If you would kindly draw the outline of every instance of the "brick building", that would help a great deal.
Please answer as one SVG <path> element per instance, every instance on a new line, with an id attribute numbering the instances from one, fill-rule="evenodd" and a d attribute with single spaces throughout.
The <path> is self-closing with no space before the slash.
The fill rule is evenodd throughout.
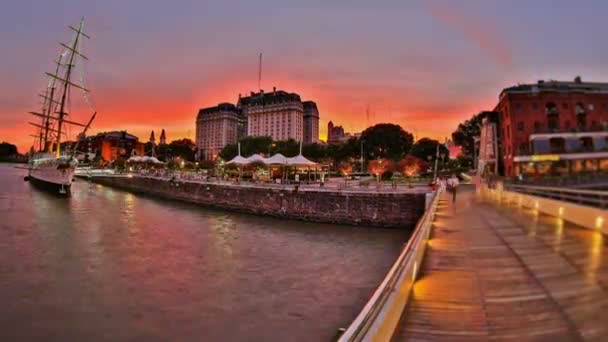
<path id="1" fill-rule="evenodd" d="M 114 161 L 118 159 L 127 159 L 132 156 L 143 156 L 144 154 L 145 144 L 139 141 L 138 137 L 131 134 L 125 131 L 112 131 L 108 132 L 102 132 L 95 135 L 86 137 L 79 143 L 79 152 L 90 152 L 96 154 L 104 161 Z"/>
<path id="2" fill-rule="evenodd" d="M 498 116 L 497 133 L 500 137 L 499 156 L 504 161 L 504 175 L 508 177 L 523 175 L 563 175 L 582 172 L 594 172 L 608 170 L 608 83 L 584 82 L 578 77 L 572 82 L 557 81 L 539 81 L 534 84 L 522 84 L 504 89 L 500 94 L 499 101 L 494 110 Z"/>

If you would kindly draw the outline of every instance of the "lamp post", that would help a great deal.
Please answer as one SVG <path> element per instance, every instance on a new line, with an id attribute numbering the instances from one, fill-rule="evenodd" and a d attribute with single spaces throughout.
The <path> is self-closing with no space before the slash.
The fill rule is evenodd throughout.
<path id="1" fill-rule="evenodd" d="M 276 143 L 271 143 L 273 144 L 269 145 L 268 154 L 270 158 L 272 148 L 276 147 Z"/>
<path id="2" fill-rule="evenodd" d="M 363 149 L 363 145 L 364 141 L 362 140 L 361 141 L 360 161 L 360 172 L 363 173 L 364 171 L 364 164 Z"/>

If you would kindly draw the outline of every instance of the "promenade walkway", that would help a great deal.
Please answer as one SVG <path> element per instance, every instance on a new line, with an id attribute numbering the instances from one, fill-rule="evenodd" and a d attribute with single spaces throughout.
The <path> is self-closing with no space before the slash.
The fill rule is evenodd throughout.
<path id="1" fill-rule="evenodd" d="M 394 340 L 433 341 L 437 340 L 462 341 L 508 340 L 513 341 L 608 341 L 608 238 L 598 232 L 577 227 L 556 218 L 536 214 L 530 210 L 482 202 L 475 197 L 474 191 L 463 191 L 454 205 L 446 194 L 442 199 L 419 279 L 416 283 Z"/>

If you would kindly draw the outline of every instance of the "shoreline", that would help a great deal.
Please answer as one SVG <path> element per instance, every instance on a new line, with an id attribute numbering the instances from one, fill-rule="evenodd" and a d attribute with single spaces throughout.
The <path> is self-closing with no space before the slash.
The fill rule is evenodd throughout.
<path id="1" fill-rule="evenodd" d="M 78 176 L 78 178 L 98 184 L 117 188 L 131 192 L 227 210 L 257 215 L 313 222 L 389 228 L 413 228 L 424 212 L 427 192 L 422 189 L 392 190 L 387 191 L 347 189 L 343 190 L 300 186 L 296 192 L 294 185 L 237 184 L 184 180 L 173 180 L 151 177 L 120 175 L 88 176 Z"/>

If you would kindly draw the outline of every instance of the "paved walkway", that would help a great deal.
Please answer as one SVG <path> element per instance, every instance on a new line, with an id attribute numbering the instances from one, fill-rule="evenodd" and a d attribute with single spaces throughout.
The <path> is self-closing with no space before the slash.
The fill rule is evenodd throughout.
<path id="1" fill-rule="evenodd" d="M 535 214 L 530 210 L 519 208 L 515 205 L 503 207 L 478 201 L 472 190 L 460 194 L 455 205 L 446 196 L 441 201 L 433 233 L 421 271 L 421 275 L 415 286 L 399 330 L 394 337 L 395 341 L 410 340 L 426 341 L 445 340 L 477 341 L 494 340 L 527 341 L 608 341 L 608 238 L 597 232 L 576 227 L 555 218 Z"/>

